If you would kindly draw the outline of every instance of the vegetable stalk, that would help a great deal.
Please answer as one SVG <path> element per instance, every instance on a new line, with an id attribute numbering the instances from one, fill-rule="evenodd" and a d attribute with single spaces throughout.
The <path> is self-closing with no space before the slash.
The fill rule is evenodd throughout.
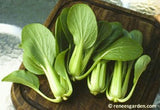
<path id="1" fill-rule="evenodd" d="M 88 87 L 90 91 L 93 95 L 98 95 L 96 94 L 103 93 L 106 89 L 106 74 L 107 62 L 104 60 L 103 60 L 99 62 L 93 70 L 91 74 L 91 75 L 88 76 L 87 81 Z"/>

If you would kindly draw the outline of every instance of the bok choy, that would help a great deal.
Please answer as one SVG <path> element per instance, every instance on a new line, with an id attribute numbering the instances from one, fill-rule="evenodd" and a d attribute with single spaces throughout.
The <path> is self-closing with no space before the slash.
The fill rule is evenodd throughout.
<path id="1" fill-rule="evenodd" d="M 116 102 L 124 102 L 128 100 L 131 96 L 131 94 L 132 94 L 136 84 L 134 82 L 133 89 L 132 88 L 131 92 L 126 98 L 126 94 L 128 90 L 129 81 L 132 68 L 133 64 L 134 64 L 134 60 L 130 61 L 115 61 L 115 65 L 114 68 L 113 73 L 110 77 L 109 79 L 112 80 L 107 82 L 110 83 L 110 87 L 108 83 L 108 86 L 106 91 L 106 95 L 109 100 Z M 142 45 L 142 43 L 143 37 L 141 32 L 137 30 L 135 30 L 131 31 L 131 32 L 127 34 L 129 36 L 126 36 L 132 39 L 141 45 Z M 138 59 L 135 65 L 143 65 L 140 63 L 145 62 L 143 66 L 145 66 L 146 67 L 150 61 L 150 57 L 146 55 L 144 55 L 139 58 Z M 145 69 L 143 68 L 145 67 L 140 66 L 142 70 L 142 71 L 138 73 L 139 72 L 135 72 L 135 74 L 141 74 Z M 137 81 L 140 76 L 140 75 L 139 75 L 139 77 L 136 78 Z M 136 71 L 137 71 L 136 67 L 135 70 Z M 144 60 L 146 61 L 141 61 Z M 147 59 L 144 59 L 145 58 Z"/>
<path id="2" fill-rule="evenodd" d="M 67 50 L 65 50 L 59 53 L 58 45 L 53 35 L 46 27 L 42 25 L 37 23 L 33 23 L 25 26 L 22 31 L 22 42 L 19 46 L 24 50 L 23 57 L 23 63 L 25 67 L 28 71 L 24 71 L 20 70 L 12 73 L 4 78 L 3 81 L 9 81 L 26 85 L 26 86 L 30 87 L 40 94 L 40 95 L 48 100 L 52 101 L 57 103 L 63 100 L 65 100 L 71 95 L 72 91 L 72 86 L 65 67 L 65 57 Z M 31 75 L 31 73 L 40 75 L 44 73 L 47 78 L 48 82 L 55 99 L 50 99 L 40 92 L 39 88 L 39 84 L 38 80 L 35 75 Z M 14 80 L 17 79 L 19 80 Z"/>
<path id="3" fill-rule="evenodd" d="M 63 100 L 67 100 L 72 93 L 72 85 L 70 79 L 75 80 L 81 80 L 87 77 L 87 84 L 90 91 L 94 96 L 100 93 L 106 92 L 106 96 L 110 101 L 117 102 L 123 102 L 127 101 L 131 97 L 139 79 L 141 75 L 145 70 L 147 66 L 151 60 L 148 55 L 142 55 L 143 51 L 142 44 L 142 34 L 140 31 L 136 30 L 129 32 L 123 28 L 122 24 L 118 22 L 98 21 L 97 22 L 96 17 L 92 9 L 86 4 L 75 4 L 68 8 L 64 8 L 60 14 L 57 18 L 55 24 L 54 36 L 51 31 L 41 24 L 37 23 L 30 24 L 25 26 L 22 31 L 22 41 L 20 45 L 24 52 L 23 55 L 23 63 L 26 69 L 27 70 L 19 70 L 15 71 L 8 75 L 9 76 L 4 77 L 2 81 L 8 81 L 25 85 L 31 88 L 43 97 L 48 100 L 52 102 L 58 103 Z M 54 98 L 48 97 L 39 90 L 40 83 L 37 75 L 45 75 L 48 81 L 50 89 L 53 94 Z M 134 76 L 132 88 L 128 91 L 128 86 L 130 81 L 130 77 L 132 73 L 132 68 L 134 65 Z"/>
<path id="4" fill-rule="evenodd" d="M 115 81 L 115 80 L 121 84 L 118 84 L 117 82 L 118 86 L 117 87 L 113 84 L 117 84 L 116 83 L 112 83 L 110 88 L 109 90 L 109 86 L 110 80 L 107 81 L 108 84 L 106 85 L 108 85 L 106 90 L 106 94 L 107 98 L 111 101 L 118 102 L 125 102 L 130 99 L 134 91 L 139 79 L 141 75 L 145 70 L 148 64 L 150 63 L 151 59 L 148 55 L 142 55 L 142 56 L 138 58 L 139 59 L 135 62 L 134 69 L 134 74 L 133 85 L 130 91 L 127 96 L 125 95 L 127 91 L 126 90 L 124 90 L 128 88 L 124 86 L 128 86 L 128 81 L 127 82 L 126 84 L 126 80 L 130 80 L 129 79 L 129 75 L 127 73 L 126 75 L 124 83 L 120 83 L 123 81 L 121 76 L 123 75 L 120 73 L 121 72 L 123 71 L 120 71 L 119 73 L 120 75 L 119 74 L 120 78 L 117 78 L 120 80 L 115 79 L 111 79 Z M 119 68 L 120 63 L 119 62 L 115 62 L 118 64 L 116 64 Z M 118 71 L 116 70 L 114 69 L 114 71 Z M 126 88 L 124 89 L 122 88 Z"/>
<path id="5" fill-rule="evenodd" d="M 97 27 L 97 23 L 96 18 L 93 11 L 92 10 L 88 5 L 84 4 L 76 4 L 71 7 L 70 7 L 67 18 L 67 22 L 68 28 L 73 37 L 74 47 L 73 52 L 70 59 L 68 67 L 69 67 L 69 73 L 72 77 L 73 80 L 75 80 L 75 77 L 78 77 L 82 75 L 87 65 L 91 55 L 93 51 L 93 46 L 96 41 L 97 37 L 97 31 L 98 33 Z"/>
<path id="6" fill-rule="evenodd" d="M 98 24 L 98 37 L 96 43 L 95 50 L 94 54 L 95 54 L 101 51 L 106 48 L 115 41 L 119 38 L 121 37 L 122 33 L 122 25 L 120 23 L 116 22 L 111 22 L 111 23 L 104 21 L 99 21 Z M 107 65 L 108 61 L 106 60 L 102 60 L 98 62 L 96 66 L 91 73 L 91 75 L 88 75 L 87 81 L 88 87 L 91 93 L 95 95 L 100 94 L 98 93 L 103 93 L 106 89 L 106 79 Z"/>

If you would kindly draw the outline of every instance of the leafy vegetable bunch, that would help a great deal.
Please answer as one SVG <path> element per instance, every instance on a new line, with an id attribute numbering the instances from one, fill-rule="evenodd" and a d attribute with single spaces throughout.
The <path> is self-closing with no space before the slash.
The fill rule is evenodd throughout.
<path id="1" fill-rule="evenodd" d="M 19 83 L 27 86 L 33 89 L 43 97 L 49 101 L 57 103 L 67 99 L 72 93 L 72 85 L 70 79 L 74 80 L 81 80 L 87 77 L 87 82 L 90 92 L 94 95 L 101 93 L 106 92 L 106 97 L 110 100 L 116 102 L 125 102 L 131 97 L 136 86 L 139 78 L 143 71 L 145 70 L 151 59 L 148 55 L 142 55 L 143 51 L 142 45 L 143 37 L 142 33 L 137 30 L 133 30 L 129 32 L 123 28 L 121 24 L 118 22 L 97 21 L 94 13 L 88 5 L 84 4 L 76 4 L 69 8 L 64 8 L 61 13 L 58 17 L 55 24 L 55 34 L 53 35 L 51 31 L 44 26 L 40 24 L 36 23 L 30 24 L 25 26 L 22 31 L 22 41 L 19 47 L 24 50 L 23 57 L 23 63 L 26 69 L 27 70 L 21 70 L 15 71 L 5 77 L 2 81 L 10 81 L 15 83 Z M 45 75 L 48 81 L 51 90 L 55 98 L 50 98 L 43 94 L 39 89 L 40 84 L 37 75 Z M 132 87 L 129 92 L 128 87 L 133 66 L 134 68 L 134 75 Z"/>

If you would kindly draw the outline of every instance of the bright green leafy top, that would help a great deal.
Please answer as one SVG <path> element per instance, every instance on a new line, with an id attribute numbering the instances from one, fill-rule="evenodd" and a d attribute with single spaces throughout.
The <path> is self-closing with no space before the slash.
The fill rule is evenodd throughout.
<path id="1" fill-rule="evenodd" d="M 40 24 L 36 23 L 38 24 L 34 23 L 36 24 L 30 24 L 25 26 L 22 31 L 22 44 L 21 42 L 20 47 L 24 50 L 24 54 L 22 55 L 26 58 L 23 58 L 23 62 L 25 67 L 30 71 L 34 73 L 40 74 L 37 72 L 42 71 L 43 71 L 41 67 L 42 66 L 46 67 L 46 62 L 51 63 L 49 64 L 53 65 L 53 63 L 57 54 L 58 54 L 57 49 L 56 41 L 55 40 L 51 31 L 44 26 Z M 35 66 L 36 68 L 32 69 L 31 65 L 32 66 Z M 51 47 L 53 48 L 48 48 Z M 37 68 L 37 70 L 35 69 Z"/>
<path id="2" fill-rule="evenodd" d="M 92 10 L 88 5 L 84 4 L 77 4 L 73 5 L 70 9 L 68 13 L 67 22 L 69 30 L 73 36 L 74 41 L 75 45 L 81 44 L 79 43 L 82 42 L 83 44 L 83 48 L 86 49 L 90 48 L 95 42 L 96 40 L 98 31 L 97 30 L 97 23 L 96 18 Z"/>

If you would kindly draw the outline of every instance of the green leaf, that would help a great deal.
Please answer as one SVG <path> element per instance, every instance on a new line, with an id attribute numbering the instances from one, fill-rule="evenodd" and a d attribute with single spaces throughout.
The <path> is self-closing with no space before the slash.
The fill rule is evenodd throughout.
<path id="1" fill-rule="evenodd" d="M 123 35 L 121 36 L 130 37 L 131 39 L 131 36 L 129 32 L 125 29 L 123 29 Z"/>
<path id="2" fill-rule="evenodd" d="M 72 35 L 71 34 L 68 28 L 67 23 L 67 18 L 69 10 L 69 8 L 64 8 L 61 13 L 60 16 L 60 20 L 62 29 L 64 33 L 67 40 L 70 44 L 73 43 Z"/>
<path id="3" fill-rule="evenodd" d="M 67 97 L 71 95 L 73 90 L 72 89 L 72 85 L 69 78 L 66 70 L 65 61 L 65 56 L 68 50 L 68 49 L 58 54 L 57 58 L 56 58 L 54 67 L 57 73 L 60 77 L 60 81 L 62 86 L 64 87 L 66 91 L 65 96 L 67 96 Z"/>
<path id="4" fill-rule="evenodd" d="M 112 28 L 114 31 L 119 29 L 120 30 L 124 29 L 123 28 L 121 23 L 119 22 L 110 22 L 110 23 L 112 26 Z"/>
<path id="5" fill-rule="evenodd" d="M 11 82 L 22 84 L 29 87 L 33 89 L 38 89 L 39 87 L 39 80 L 37 76 L 33 74 L 28 71 L 22 70 L 17 70 L 19 71 L 15 71 L 11 73 L 7 76 L 2 79 L 2 81 L 6 81 Z"/>
<path id="6" fill-rule="evenodd" d="M 96 18 L 93 11 L 92 10 L 88 5 L 84 4 L 76 4 L 72 6 L 69 10 L 67 19 L 67 23 L 69 30 L 73 36 L 73 38 L 75 45 L 78 45 L 81 41 L 83 45 L 84 50 L 85 49 L 89 49 L 88 48 L 92 47 L 95 42 L 97 38 L 97 25 Z"/>
<path id="7" fill-rule="evenodd" d="M 144 55 L 139 58 L 138 59 L 135 64 L 134 71 L 134 78 L 133 82 L 136 83 L 143 72 L 144 71 L 145 71 L 148 64 L 150 63 L 151 59 L 148 55 Z"/>
<path id="8" fill-rule="evenodd" d="M 59 73 L 59 76 L 64 78 L 65 80 L 67 77 L 67 73 L 65 65 L 65 57 L 66 53 L 68 50 L 68 49 L 64 51 L 59 54 L 58 55 L 55 61 L 55 65 L 54 66 L 57 73 L 58 75 Z"/>
<path id="9" fill-rule="evenodd" d="M 140 44 L 142 45 L 143 37 L 142 31 L 141 33 L 139 30 L 133 30 L 128 34 L 130 34 L 130 38 L 136 41 Z"/>
<path id="10" fill-rule="evenodd" d="M 143 50 L 143 49 L 140 44 L 131 39 L 127 37 L 124 37 L 120 38 L 120 39 L 116 41 L 105 50 L 103 51 L 99 54 L 98 55 L 97 57 L 96 55 L 96 59 L 102 59 L 111 60 L 126 61 L 133 60 L 140 56 L 142 54 Z"/>
<path id="11" fill-rule="evenodd" d="M 37 62 L 33 60 L 28 56 L 26 56 L 28 55 L 24 53 L 23 56 L 23 63 L 26 69 L 27 69 L 31 72 L 38 75 L 43 75 L 44 73 L 45 72 L 41 69 L 43 68 L 40 68 L 38 64 L 35 63 Z"/>
<path id="12" fill-rule="evenodd" d="M 69 45 L 66 38 L 63 30 L 62 29 L 63 25 L 62 27 L 60 20 L 60 17 L 58 17 L 56 21 L 55 28 L 55 38 L 56 38 L 59 49 L 60 53 L 61 52 L 67 48 L 68 48 Z"/>
<path id="13" fill-rule="evenodd" d="M 107 38 L 102 41 L 98 47 L 97 51 L 96 49 L 97 53 L 99 53 L 104 50 L 109 46 L 115 41 L 119 38 L 121 37 L 123 31 L 122 30 L 122 25 L 118 22 L 112 22 L 110 23 L 109 23 L 112 29 L 111 28 L 111 33 L 110 34 Z M 110 30 L 105 30 L 108 31 Z M 107 33 L 106 31 L 105 33 Z"/>
<path id="14" fill-rule="evenodd" d="M 45 63 L 48 62 L 49 62 L 52 66 L 54 61 L 56 54 L 57 56 L 57 47 L 56 42 L 53 35 L 50 31 L 50 30 L 46 28 L 46 27 L 42 25 L 37 23 L 33 23 L 25 26 L 22 31 L 22 41 L 21 46 L 24 50 L 25 54 L 33 60 L 37 62 L 35 63 L 41 65 L 45 66 Z M 53 48 L 50 48 L 51 47 Z"/>
<path id="15" fill-rule="evenodd" d="M 39 90 L 39 86 L 40 86 L 38 77 L 30 72 L 29 71 L 21 70 L 17 70 L 19 71 L 15 71 L 11 73 L 2 79 L 2 81 L 12 82 L 15 83 L 22 84 L 31 88 L 34 90 L 40 95 L 44 98 L 52 102 L 57 103 L 61 102 L 62 100 L 60 98 L 52 99 L 48 97 Z"/>
<path id="16" fill-rule="evenodd" d="M 121 37 L 123 30 L 122 31 L 123 28 L 121 24 L 122 23 L 116 22 L 112 22 L 110 23 L 112 27 L 112 32 L 110 36 L 109 36 L 107 40 L 106 38 L 107 46 L 105 43 L 106 46 L 104 47 L 107 47 L 119 38 Z"/>
<path id="17" fill-rule="evenodd" d="M 112 26 L 109 22 L 105 21 L 99 21 L 98 24 L 98 35 L 95 45 L 97 45 L 97 46 L 103 41 L 107 38 L 108 38 L 112 31 Z"/>

